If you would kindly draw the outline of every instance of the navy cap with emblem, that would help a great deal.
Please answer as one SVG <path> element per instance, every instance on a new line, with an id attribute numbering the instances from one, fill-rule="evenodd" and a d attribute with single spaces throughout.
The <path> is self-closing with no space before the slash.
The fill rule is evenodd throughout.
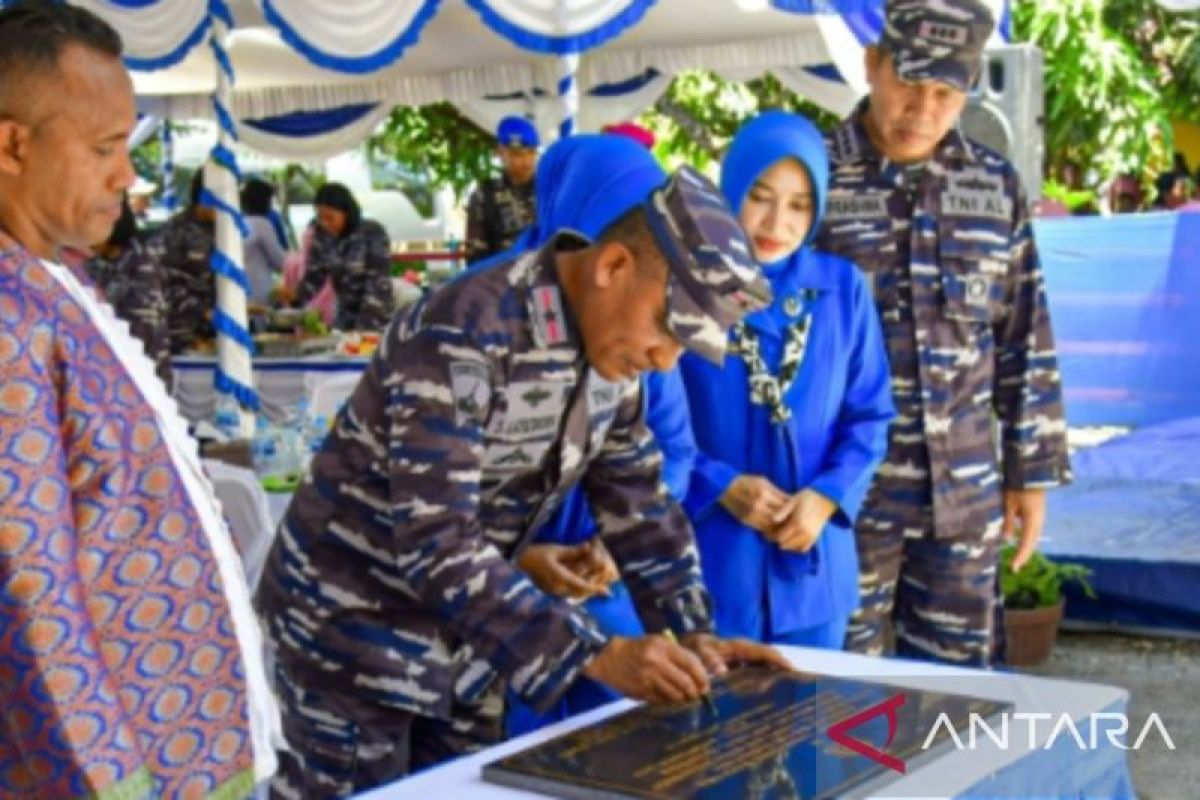
<path id="1" fill-rule="evenodd" d="M 981 53 L 992 33 L 995 23 L 992 12 L 987 4 L 978 0 L 889 0 L 886 10 L 884 32 L 879 44 L 892 55 L 895 72 L 901 80 L 914 81 L 934 80 L 962 91 L 969 91 L 978 71 Z"/>
<path id="2" fill-rule="evenodd" d="M 496 131 L 496 137 L 499 144 L 505 147 L 515 149 L 531 149 L 539 147 L 540 141 L 536 127 L 526 118 L 518 116 L 508 116 L 501 120 Z"/>
<path id="3" fill-rule="evenodd" d="M 718 365 L 723 363 L 729 329 L 746 315 L 769 305 L 772 298 L 770 285 L 752 254 L 743 229 L 722 194 L 712 182 L 689 167 L 683 167 L 649 197 L 644 206 L 647 223 L 669 267 L 667 291 L 667 326 L 684 347 Z"/>

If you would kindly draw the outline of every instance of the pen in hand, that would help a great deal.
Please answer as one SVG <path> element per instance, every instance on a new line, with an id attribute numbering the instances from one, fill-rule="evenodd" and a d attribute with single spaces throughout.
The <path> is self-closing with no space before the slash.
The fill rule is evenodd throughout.
<path id="1" fill-rule="evenodd" d="M 714 716 L 718 716 L 718 711 L 710 692 L 706 692 L 702 695 L 702 699 L 706 707 Z M 668 628 L 663 630 L 662 634 L 666 639 L 675 644 L 679 644 L 678 640 L 674 633 L 671 629 Z"/>

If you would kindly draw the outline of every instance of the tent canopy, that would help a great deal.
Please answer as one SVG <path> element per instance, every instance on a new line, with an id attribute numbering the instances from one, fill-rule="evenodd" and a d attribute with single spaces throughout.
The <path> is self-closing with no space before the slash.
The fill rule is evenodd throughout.
<path id="1" fill-rule="evenodd" d="M 368 74 L 344 73 L 316 65 L 285 41 L 279 30 L 268 24 L 256 4 L 241 1 L 233 6 L 237 23 L 227 44 L 236 77 L 231 108 L 239 118 L 262 118 L 304 111 L 330 110 L 351 104 L 418 105 L 445 100 L 461 104 L 477 102 L 486 96 L 531 93 L 538 88 L 554 99 L 559 60 L 554 56 L 525 50 L 490 29 L 465 0 L 445 0 L 420 32 L 420 39 L 391 64 Z M 769 8 L 758 13 L 742 12 L 732 0 L 657 0 L 639 22 L 599 50 L 583 54 L 576 80 L 584 93 L 600 85 L 625 83 L 652 68 L 667 78 L 682 69 L 703 66 L 723 72 L 758 75 L 773 68 L 829 63 L 834 54 L 847 53 L 861 63 L 860 46 L 839 14 L 801 15 Z M 135 71 L 135 87 L 144 112 L 178 119 L 212 117 L 210 98 L 216 86 L 216 65 L 210 48 L 196 47 L 176 66 L 158 71 Z M 843 75 L 850 73 L 846 93 L 851 99 L 862 87 L 860 63 L 837 64 Z"/>

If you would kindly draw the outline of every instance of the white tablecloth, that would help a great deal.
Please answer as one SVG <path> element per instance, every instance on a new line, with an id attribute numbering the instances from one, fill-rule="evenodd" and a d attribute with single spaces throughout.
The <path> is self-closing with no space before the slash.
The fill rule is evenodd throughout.
<path id="1" fill-rule="evenodd" d="M 284 422 L 289 414 L 307 396 L 306 375 L 321 373 L 361 373 L 366 366 L 367 357 L 258 358 L 253 360 L 255 388 L 259 394 L 263 409 L 269 418 L 277 424 Z M 214 357 L 179 356 L 172 359 L 174 374 L 174 395 L 186 419 L 193 423 L 213 418 L 215 399 L 213 383 L 216 361 Z"/>
<path id="2" fill-rule="evenodd" d="M 1081 749 L 1068 732 L 1050 737 L 1063 713 L 1071 715 L 1086 742 L 1091 713 L 1124 713 L 1130 694 L 1122 688 L 972 670 L 795 647 L 780 647 L 794 665 L 809 672 L 833 676 L 881 680 L 901 686 L 981 696 L 1014 703 L 1014 712 L 1051 714 L 1054 719 L 1035 724 L 1034 748 L 1029 747 L 1026 722 L 1011 728 L 1008 748 L 1002 749 L 984 735 L 978 737 L 974 750 L 952 750 L 927 761 L 910 763 L 909 772 L 873 796 L 910 797 L 989 796 L 1027 797 L 1072 796 L 1113 797 L 1133 796 L 1125 751 L 1109 746 L 1102 731 L 1096 749 Z M 483 782 L 480 769 L 487 763 L 556 735 L 614 714 L 633 705 L 624 700 L 361 795 L 362 800 L 502 799 L 540 796 Z M 1140 731 L 1130 730 L 1130 745 Z M 1101 731 L 1115 728 L 1109 721 Z"/>

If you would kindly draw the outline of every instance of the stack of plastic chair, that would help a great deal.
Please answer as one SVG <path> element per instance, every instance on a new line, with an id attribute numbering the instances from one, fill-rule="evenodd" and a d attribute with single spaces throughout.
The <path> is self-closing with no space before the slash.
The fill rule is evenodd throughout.
<path id="1" fill-rule="evenodd" d="M 362 377 L 361 373 L 327 373 L 311 372 L 304 375 L 308 391 L 308 413 L 316 417 L 332 420 L 347 400 Z"/>
<path id="2" fill-rule="evenodd" d="M 242 559 L 245 574 L 251 593 L 255 590 L 272 543 L 276 526 L 272 518 L 267 496 L 254 471 L 206 458 L 203 465 L 211 480 L 229 526 L 234 542 Z"/>

